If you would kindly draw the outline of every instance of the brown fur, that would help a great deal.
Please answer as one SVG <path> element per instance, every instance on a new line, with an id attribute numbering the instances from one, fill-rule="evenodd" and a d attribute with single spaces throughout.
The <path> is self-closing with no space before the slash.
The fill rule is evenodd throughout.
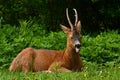
<path id="1" fill-rule="evenodd" d="M 71 55 L 68 54 L 70 50 L 62 51 L 46 50 L 35 50 L 31 48 L 27 48 L 25 49 L 19 53 L 17 57 L 15 58 L 11 64 L 10 68 L 8 69 L 11 71 L 16 71 L 20 69 L 21 70 L 26 73 L 27 72 L 29 72 L 32 68 L 32 71 L 36 72 L 37 71 L 44 71 L 48 70 L 51 71 L 55 71 L 55 70 L 57 66 L 56 62 L 57 64 L 58 62 L 59 66 L 62 67 L 60 68 L 58 70 L 63 71 L 62 70 L 63 70 L 64 71 L 63 69 L 61 70 L 61 69 L 62 68 L 66 68 L 65 69 L 65 72 L 66 72 L 70 70 L 75 71 L 79 71 L 81 70 L 82 62 L 80 59 L 78 54 L 74 55 L 75 54 Z"/>
<path id="2" fill-rule="evenodd" d="M 54 71 L 52 72 L 57 71 L 62 72 L 79 71 L 81 71 L 82 63 L 81 58 L 80 60 L 79 54 L 75 52 L 75 48 L 74 39 L 73 41 L 72 37 L 76 39 L 81 37 L 80 36 L 81 26 L 80 21 L 79 21 L 75 23 L 77 24 L 75 25 L 78 25 L 74 27 L 76 28 L 71 27 L 75 30 L 71 30 L 65 26 L 61 25 L 61 26 L 63 30 L 67 35 L 67 46 L 66 50 L 60 50 L 58 51 L 54 50 L 38 49 L 38 50 L 31 48 L 27 48 L 21 51 L 13 61 L 10 66 L 9 70 L 12 71 L 22 70 L 22 71 L 26 73 L 26 72 L 33 71 L 33 72 L 40 71 L 47 71 L 45 72 Z"/>

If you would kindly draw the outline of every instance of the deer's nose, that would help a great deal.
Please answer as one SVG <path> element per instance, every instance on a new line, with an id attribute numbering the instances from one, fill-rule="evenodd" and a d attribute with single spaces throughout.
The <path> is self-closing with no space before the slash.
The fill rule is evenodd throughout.
<path id="1" fill-rule="evenodd" d="M 81 46 L 81 44 L 76 44 L 75 46 L 76 48 L 80 48 Z"/>

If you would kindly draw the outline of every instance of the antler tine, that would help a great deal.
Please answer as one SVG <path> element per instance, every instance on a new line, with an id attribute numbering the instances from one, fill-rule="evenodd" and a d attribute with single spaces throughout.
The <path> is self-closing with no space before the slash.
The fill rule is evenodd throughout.
<path id="1" fill-rule="evenodd" d="M 76 9 L 72 9 L 75 11 L 75 27 L 77 25 L 78 19 L 78 15 Z"/>
<path id="2" fill-rule="evenodd" d="M 71 30 L 73 30 L 73 26 L 70 20 L 68 13 L 68 8 L 66 8 L 66 14 L 68 22 L 71 28 Z"/>

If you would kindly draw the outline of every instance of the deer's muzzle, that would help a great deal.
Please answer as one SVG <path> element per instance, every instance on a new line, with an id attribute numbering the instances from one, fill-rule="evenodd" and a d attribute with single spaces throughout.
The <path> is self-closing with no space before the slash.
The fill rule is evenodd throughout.
<path id="1" fill-rule="evenodd" d="M 75 46 L 76 48 L 80 48 L 81 46 L 81 44 L 76 44 Z"/>
<path id="2" fill-rule="evenodd" d="M 79 41 L 76 41 L 75 45 L 75 49 L 76 53 L 80 53 L 79 52 L 81 45 Z"/>

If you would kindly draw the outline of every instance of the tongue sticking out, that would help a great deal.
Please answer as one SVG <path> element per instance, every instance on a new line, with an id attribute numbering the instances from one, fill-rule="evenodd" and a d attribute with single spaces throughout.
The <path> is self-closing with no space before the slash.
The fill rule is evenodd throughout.
<path id="1" fill-rule="evenodd" d="M 75 49 L 76 53 L 79 53 L 79 48 L 76 47 Z"/>

